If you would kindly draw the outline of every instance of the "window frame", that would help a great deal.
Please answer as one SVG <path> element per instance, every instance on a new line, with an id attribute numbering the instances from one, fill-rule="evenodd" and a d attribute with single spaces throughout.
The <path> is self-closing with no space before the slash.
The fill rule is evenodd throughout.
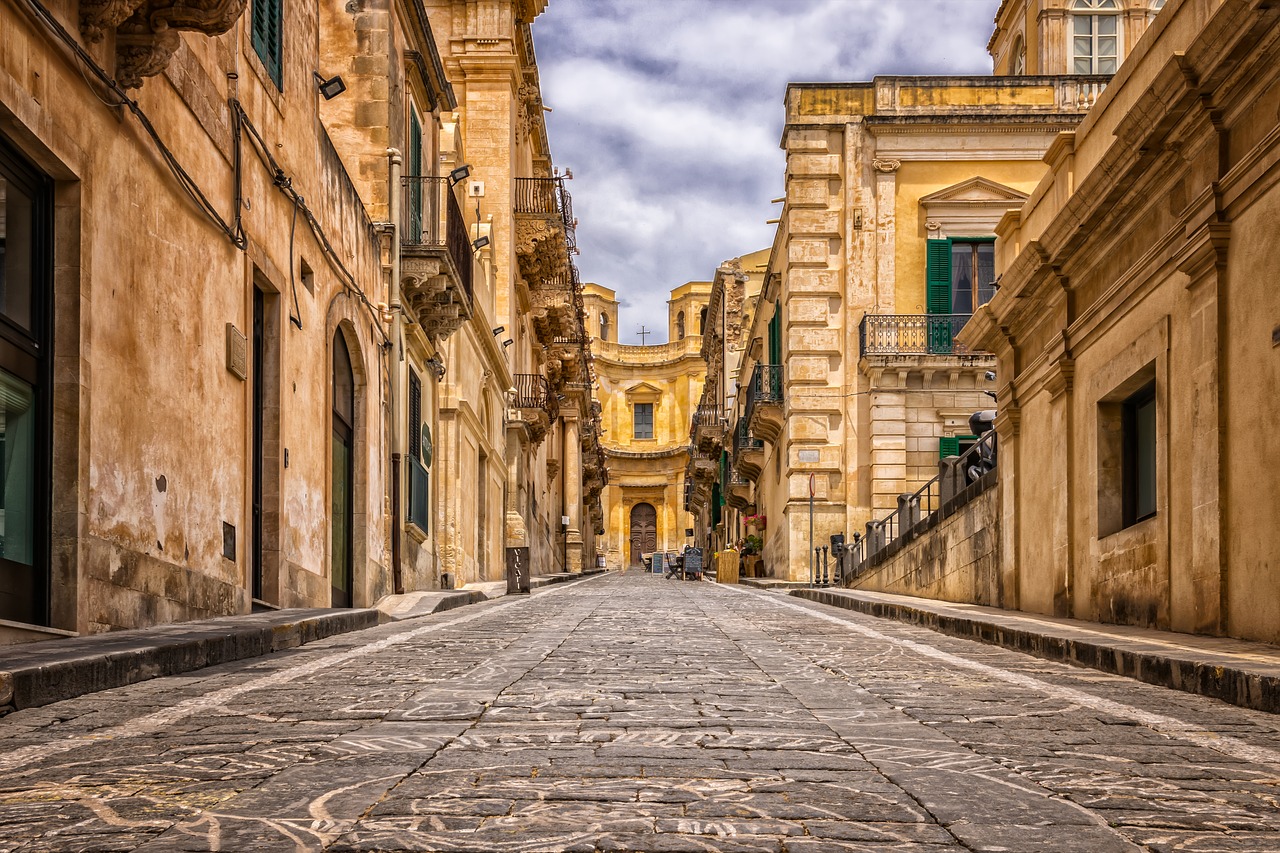
<path id="1" fill-rule="evenodd" d="M 269 76 L 279 90 L 283 91 L 282 75 L 283 59 L 283 0 L 252 0 L 250 23 L 251 44 Z"/>
<path id="2" fill-rule="evenodd" d="M 1121 60 L 1121 29 L 1123 24 L 1120 7 L 1112 0 L 1073 0 L 1071 27 L 1069 37 L 1071 41 L 1071 73 L 1095 75 L 1100 74 L 1113 74 L 1118 71 Z M 1100 50 L 1100 41 L 1108 38 L 1114 41 L 1114 52 L 1104 56 Z M 1114 24 L 1114 32 L 1105 34 L 1100 32 L 1100 22 L 1109 18 Z M 1089 39 L 1089 53 L 1083 53 L 1078 51 L 1080 39 Z M 1086 35 L 1079 32 L 1078 24 L 1086 19 L 1090 25 Z M 1102 63 L 1107 61 L 1115 64 L 1108 71 L 1101 68 Z M 1089 70 L 1080 70 L 1079 63 L 1088 60 Z"/>
<path id="3" fill-rule="evenodd" d="M 1121 404 L 1122 451 L 1121 456 L 1122 528 L 1131 527 L 1156 515 L 1158 511 L 1158 444 L 1156 384 L 1154 378 L 1124 400 Z M 1144 427 L 1144 423 L 1148 418 L 1150 423 Z"/>
<path id="4" fill-rule="evenodd" d="M 655 439 L 654 414 L 655 404 L 651 402 L 637 402 L 633 404 L 633 439 L 638 440 L 651 440 Z M 648 435 L 642 435 L 640 429 L 642 423 L 641 418 L 641 410 L 647 410 L 648 419 L 647 428 Z"/>

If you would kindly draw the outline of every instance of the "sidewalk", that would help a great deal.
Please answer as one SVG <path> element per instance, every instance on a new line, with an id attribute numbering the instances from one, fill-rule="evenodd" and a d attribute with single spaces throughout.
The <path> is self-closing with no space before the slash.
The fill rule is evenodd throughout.
<path id="1" fill-rule="evenodd" d="M 506 595 L 506 582 L 474 584 L 460 590 L 416 593 L 386 597 L 371 609 L 287 609 L 54 640 L 0 648 L 0 716 L 19 709 L 40 706 L 94 692 L 292 648 L 330 636 L 372 627 L 382 623 L 418 617 Z M 533 588 L 598 574 L 603 570 L 593 569 L 577 574 L 555 574 L 531 578 Z"/>
<path id="2" fill-rule="evenodd" d="M 808 588 L 787 590 L 790 595 L 879 617 L 911 623 L 950 635 L 981 641 L 1052 660 L 1063 661 L 1128 677 L 1156 685 L 1212 697 L 1235 705 L 1275 713 L 1280 711 L 1280 647 L 1260 643 L 1066 619 L 995 608 L 866 591 Z"/>

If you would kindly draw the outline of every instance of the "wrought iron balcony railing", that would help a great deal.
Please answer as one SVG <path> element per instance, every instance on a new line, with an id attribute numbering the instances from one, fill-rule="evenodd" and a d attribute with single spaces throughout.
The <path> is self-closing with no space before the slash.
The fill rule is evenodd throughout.
<path id="1" fill-rule="evenodd" d="M 447 177 L 403 176 L 402 181 L 402 197 L 401 246 L 407 248 L 418 247 L 444 249 L 457 270 L 462 288 L 469 300 L 473 294 L 473 258 L 468 231 L 457 199 Z"/>
<path id="2" fill-rule="evenodd" d="M 550 401 L 549 384 L 547 378 L 539 374 L 515 374 L 513 378 L 516 393 L 511 405 L 517 409 L 547 409 Z"/>
<path id="3" fill-rule="evenodd" d="M 977 355 L 954 338 L 972 315 L 966 314 L 868 315 L 864 316 L 860 326 L 860 355 Z"/>
<path id="4" fill-rule="evenodd" d="M 763 441 L 750 435 L 748 418 L 743 417 L 738 422 L 733 434 L 732 451 L 735 458 L 741 451 L 763 449 Z"/>
<path id="5" fill-rule="evenodd" d="M 566 187 L 563 176 L 551 178 L 515 178 L 515 186 L 514 213 L 518 215 L 549 216 L 557 217 L 564 224 L 567 247 L 571 250 L 576 248 L 576 223 L 573 216 L 571 196 Z"/>
<path id="6" fill-rule="evenodd" d="M 754 369 L 748 386 L 745 407 L 745 418 L 749 422 L 756 407 L 762 404 L 781 404 L 783 400 L 783 365 L 757 364 Z"/>

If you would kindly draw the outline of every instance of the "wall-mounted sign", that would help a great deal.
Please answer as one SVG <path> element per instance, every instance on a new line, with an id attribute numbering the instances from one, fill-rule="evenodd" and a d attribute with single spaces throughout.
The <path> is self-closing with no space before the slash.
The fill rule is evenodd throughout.
<path id="1" fill-rule="evenodd" d="M 433 457 L 433 446 L 432 437 L 429 425 L 424 422 L 421 427 L 420 446 L 421 461 L 424 467 L 430 469 Z"/>

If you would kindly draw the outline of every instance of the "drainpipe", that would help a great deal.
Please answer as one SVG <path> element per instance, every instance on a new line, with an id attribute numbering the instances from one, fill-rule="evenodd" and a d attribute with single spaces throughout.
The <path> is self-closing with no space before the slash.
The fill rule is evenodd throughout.
<path id="1" fill-rule="evenodd" d="M 395 594 L 404 594 L 401 559 L 403 521 L 401 501 L 402 489 L 402 462 L 405 449 L 406 419 L 403 412 L 402 369 L 404 357 L 403 316 L 400 298 L 401 289 L 400 222 L 400 195 L 402 156 L 398 149 L 387 148 L 390 178 L 388 195 L 389 217 L 391 224 L 391 271 L 388 289 L 388 304 L 391 317 L 392 360 L 390 372 L 390 388 L 392 425 L 391 482 L 392 525 L 391 534 L 391 553 L 393 590 Z"/>

